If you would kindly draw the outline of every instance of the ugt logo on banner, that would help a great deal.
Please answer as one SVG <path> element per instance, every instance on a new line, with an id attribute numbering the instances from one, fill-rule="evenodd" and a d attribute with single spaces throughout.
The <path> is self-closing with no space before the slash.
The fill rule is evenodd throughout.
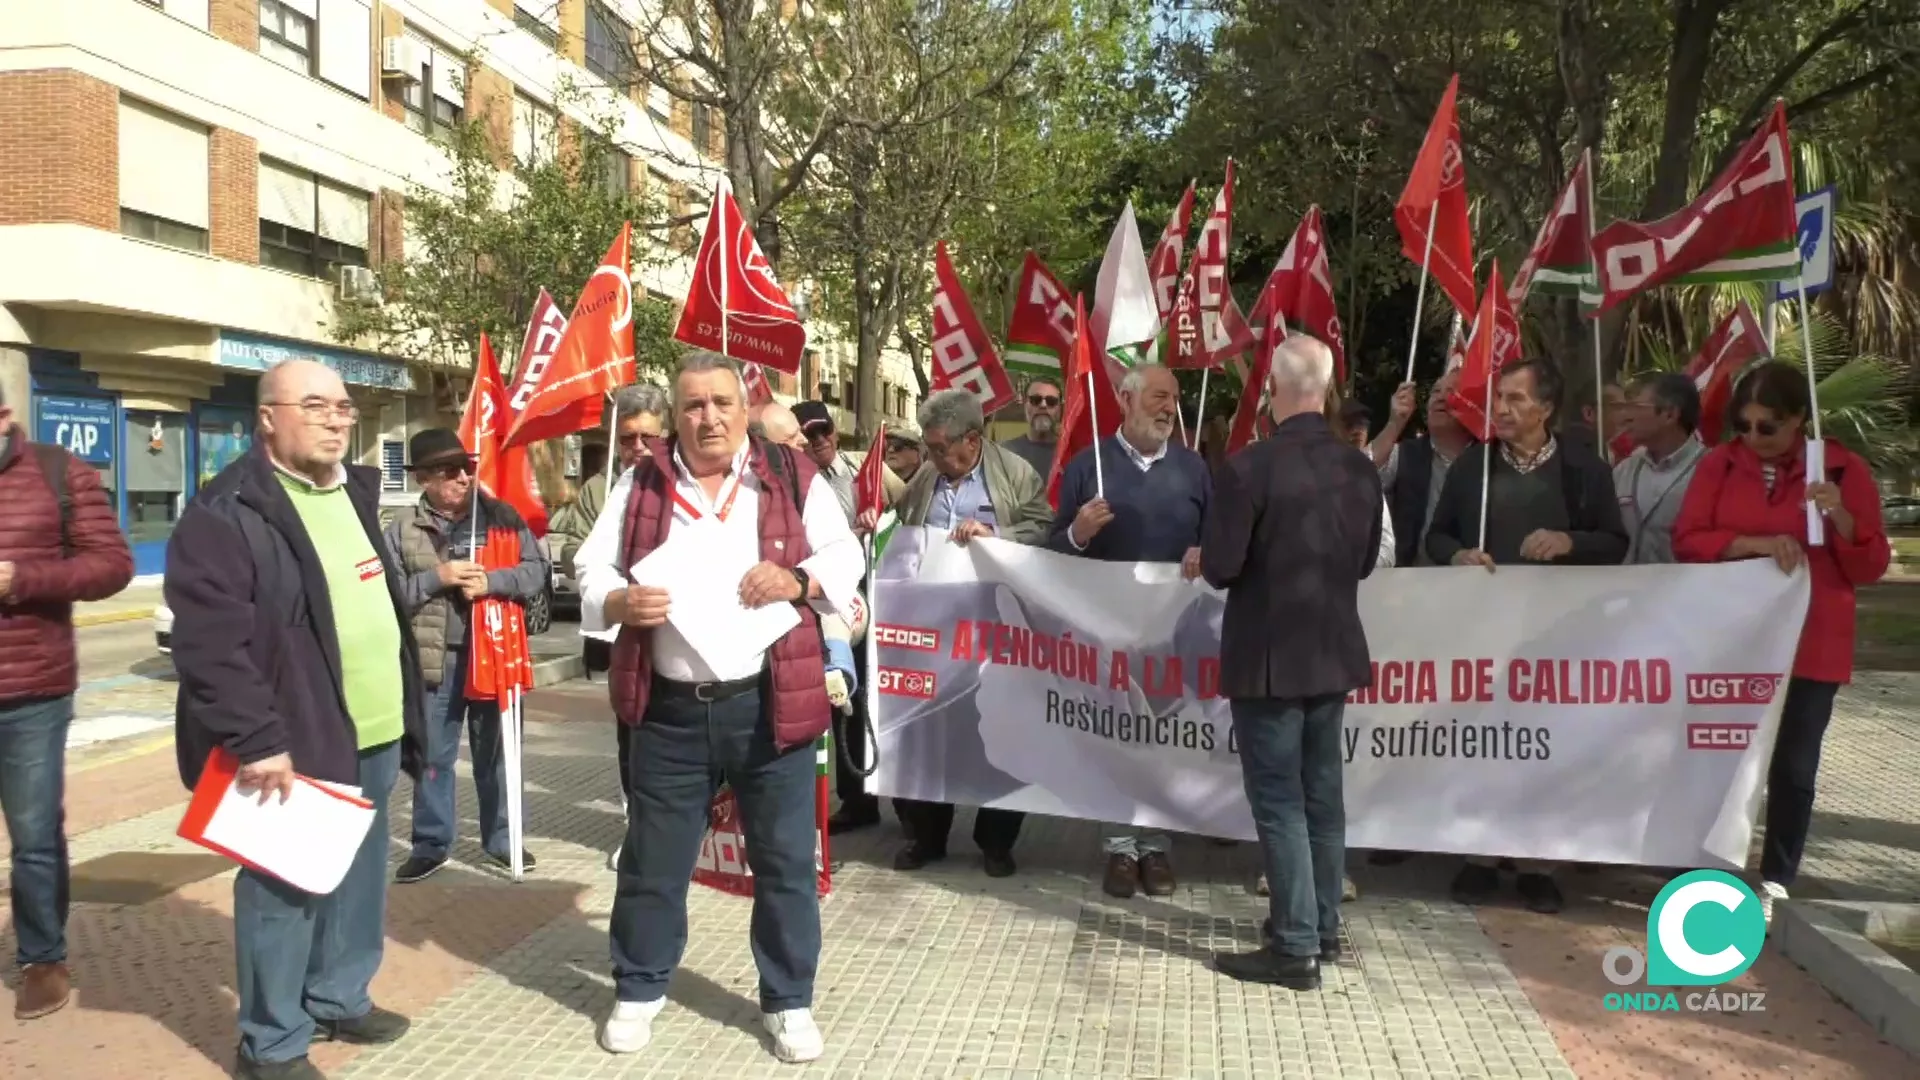
<path id="1" fill-rule="evenodd" d="M 1655 898 L 1648 915 L 1648 954 L 1623 945 L 1608 949 L 1601 961 L 1603 975 L 1616 986 L 1634 986 L 1645 974 L 1646 985 L 1656 987 L 1708 987 L 1721 985 L 1739 977 L 1756 961 L 1768 930 L 1759 898 L 1747 884 L 1731 874 L 1717 870 L 1697 870 L 1675 877 Z M 1607 993 L 1602 1002 L 1608 1011 L 1750 1011 L 1764 1011 L 1764 992 L 1686 993 L 1683 998 L 1672 992 Z"/>

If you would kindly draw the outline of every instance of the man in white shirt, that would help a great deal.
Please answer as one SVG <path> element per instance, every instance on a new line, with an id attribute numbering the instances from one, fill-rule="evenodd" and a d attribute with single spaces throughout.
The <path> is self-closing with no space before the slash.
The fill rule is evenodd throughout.
<path id="1" fill-rule="evenodd" d="M 687 940 L 686 895 L 718 778 L 724 777 L 737 795 L 754 882 L 752 945 L 760 973 L 759 1000 L 776 1055 L 788 1063 L 815 1060 L 824 1050 L 810 1011 L 821 940 L 816 888 L 813 743 L 831 725 L 816 604 L 844 611 L 864 571 L 864 559 L 834 492 L 805 455 L 747 437 L 746 389 L 732 360 L 697 352 L 684 361 L 674 383 L 672 436 L 621 478 L 576 561 L 581 577 L 583 634 L 617 627 L 609 686 L 618 720 L 635 727 L 631 745 L 632 807 L 610 927 L 616 1002 L 600 1031 L 601 1047 L 620 1055 L 644 1049 Z M 701 568 L 750 610 L 783 603 L 797 605 L 801 621 L 764 652 L 702 655 L 678 629 L 668 589 L 631 584 L 629 569 L 673 540 L 699 545 Z"/>

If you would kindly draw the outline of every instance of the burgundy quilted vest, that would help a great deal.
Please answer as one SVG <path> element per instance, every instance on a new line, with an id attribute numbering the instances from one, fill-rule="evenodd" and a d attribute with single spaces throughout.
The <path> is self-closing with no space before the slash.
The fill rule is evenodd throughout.
<path id="1" fill-rule="evenodd" d="M 803 605 L 803 621 L 770 649 L 773 737 L 781 750 L 813 742 L 830 728 L 831 708 L 824 689 L 824 651 L 817 615 Z M 802 506 L 793 499 L 793 478 L 804 498 L 817 472 L 812 462 L 788 449 L 754 441 L 748 456 L 748 468 L 758 481 L 758 522 L 761 558 L 780 567 L 793 568 L 810 555 L 803 523 Z M 664 542 L 671 524 L 672 474 L 671 459 L 671 443 L 654 442 L 649 445 L 653 457 L 640 459 L 624 515 L 625 546 L 620 566 L 631 567 Z M 652 675 L 649 630 L 623 626 L 613 647 L 609 683 L 613 708 L 620 723 L 637 726 L 646 712 Z M 782 475 L 776 476 L 768 464 L 767 451 L 781 455 Z"/>

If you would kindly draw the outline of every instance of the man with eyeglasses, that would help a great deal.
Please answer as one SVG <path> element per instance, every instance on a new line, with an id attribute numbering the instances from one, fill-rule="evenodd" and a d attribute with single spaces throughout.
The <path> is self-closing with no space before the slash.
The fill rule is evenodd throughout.
<path id="1" fill-rule="evenodd" d="M 1000 445 L 1029 464 L 1044 483 L 1050 478 L 1057 442 L 1062 406 L 1062 394 L 1059 384 L 1045 378 L 1034 378 L 1027 386 L 1024 405 L 1028 428 L 1027 434 L 1002 441 Z"/>
<path id="2" fill-rule="evenodd" d="M 396 883 L 420 882 L 446 864 L 458 825 L 455 771 L 463 729 L 470 743 L 482 847 L 488 858 L 504 868 L 512 865 L 504 792 L 505 776 L 500 710 L 493 699 L 469 700 L 465 694 L 472 637 L 471 606 L 479 597 L 492 596 L 527 603 L 540 595 L 550 570 L 533 534 L 515 509 L 477 488 L 472 458 L 456 432 L 445 427 L 419 431 L 409 442 L 410 469 L 422 493 L 420 501 L 386 528 L 384 540 L 389 558 L 404 570 L 403 599 L 419 650 L 421 679 L 431 693 L 427 703 L 428 757 L 426 771 L 413 789 L 411 855 L 394 874 Z M 514 568 L 487 570 L 474 561 L 476 549 L 496 527 L 518 535 L 520 561 Z M 532 853 L 522 850 L 522 865 L 529 870 L 537 864 Z"/>
<path id="3" fill-rule="evenodd" d="M 381 478 L 377 469 L 343 463 L 358 412 L 337 373 L 315 361 L 287 361 L 261 377 L 254 447 L 202 487 L 179 519 L 168 545 L 164 600 L 174 613 L 173 660 L 179 679 L 175 744 L 182 781 L 191 789 L 216 748 L 238 759 L 238 786 L 263 798 L 289 796 L 298 776 L 354 787 L 374 805 L 373 822 L 342 882 L 328 895 L 314 895 L 245 867 L 235 879 L 233 914 L 240 1038 L 238 1077 L 307 1080 L 323 1076 L 306 1057 L 313 1039 L 369 1044 L 394 1042 L 408 1030 L 408 1019 L 373 1005 L 368 988 L 383 956 L 389 796 L 401 770 L 418 779 L 427 741 L 418 651 L 404 607 L 402 571 L 385 554 L 377 517 Z"/>
<path id="4" fill-rule="evenodd" d="M 1701 414 L 1700 394 L 1692 379 L 1678 371 L 1648 374 L 1634 381 L 1629 396 L 1619 408 L 1623 433 L 1631 437 L 1636 448 L 1614 468 L 1613 476 L 1629 545 L 1625 563 L 1631 565 L 1677 563 L 1671 533 L 1695 470 L 1707 451 L 1696 432 Z"/>
<path id="5" fill-rule="evenodd" d="M 1036 546 L 1047 543 L 1053 518 L 1044 480 L 1020 457 L 984 438 L 985 422 L 978 397 L 966 389 L 950 389 L 931 394 L 919 409 L 919 421 L 932 469 L 923 470 L 907 488 L 898 503 L 900 525 L 911 528 L 924 526 L 944 532 L 953 543 L 964 545 L 974 538 L 993 537 Z M 912 871 L 945 858 L 955 809 L 952 804 L 895 799 L 895 806 L 912 838 L 895 859 L 895 870 Z M 983 807 L 976 814 L 973 833 L 989 877 L 1008 877 L 1017 871 L 1011 852 L 1024 818 L 1023 812 Z"/>

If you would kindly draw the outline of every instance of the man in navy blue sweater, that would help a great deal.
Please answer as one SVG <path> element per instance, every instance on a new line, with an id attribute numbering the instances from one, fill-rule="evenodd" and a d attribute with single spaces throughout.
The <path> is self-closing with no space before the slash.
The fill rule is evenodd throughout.
<path id="1" fill-rule="evenodd" d="M 1065 468 L 1049 544 L 1057 551 L 1108 561 L 1135 562 L 1180 562 L 1188 579 L 1198 576 L 1201 528 L 1211 495 L 1210 473 L 1201 455 L 1170 440 L 1177 420 L 1180 387 L 1171 371 L 1158 364 L 1132 368 L 1117 389 L 1124 416 L 1120 431 L 1077 454 Z M 1110 895 L 1126 899 L 1139 890 L 1153 896 L 1170 896 L 1176 887 L 1165 834 L 1122 827 L 1111 830 L 1104 844 L 1108 860 L 1103 886 Z"/>

